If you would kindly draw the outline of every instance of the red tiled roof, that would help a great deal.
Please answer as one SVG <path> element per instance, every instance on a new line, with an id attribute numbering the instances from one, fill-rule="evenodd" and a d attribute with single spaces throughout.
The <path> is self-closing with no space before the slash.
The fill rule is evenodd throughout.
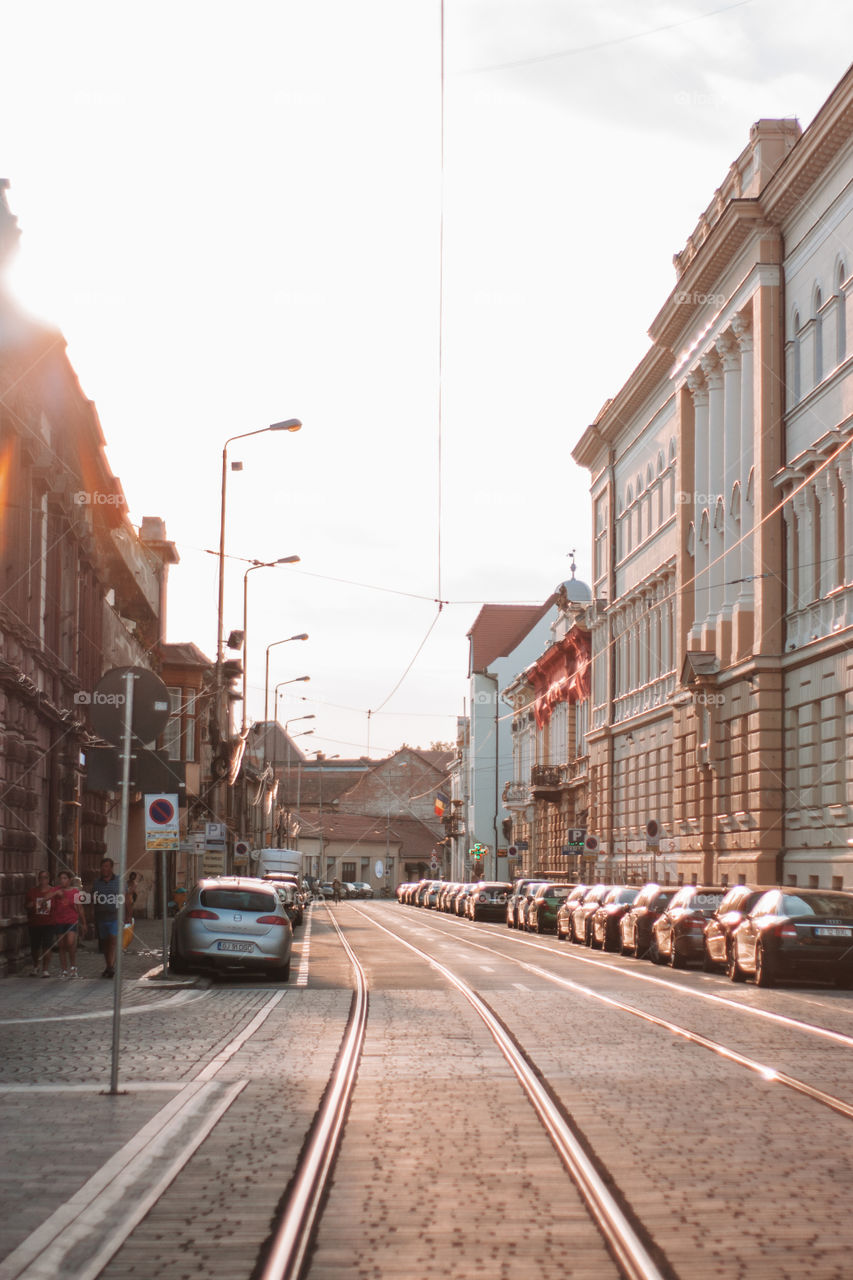
<path id="1" fill-rule="evenodd" d="M 470 674 L 486 670 L 495 659 L 509 654 L 553 605 L 555 597 L 551 595 L 543 605 L 520 605 L 484 604 L 468 634 L 470 641 Z"/>

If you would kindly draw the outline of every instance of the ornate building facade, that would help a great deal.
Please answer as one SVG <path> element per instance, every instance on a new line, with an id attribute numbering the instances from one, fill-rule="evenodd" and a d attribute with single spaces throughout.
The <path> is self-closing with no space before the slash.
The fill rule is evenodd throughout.
<path id="1" fill-rule="evenodd" d="M 853 885 L 850 868 L 851 794 L 851 548 L 850 458 L 853 435 L 853 362 L 848 355 L 849 264 L 844 252 L 853 231 L 853 75 L 846 76 L 804 134 L 795 120 L 761 120 L 676 260 L 676 285 L 651 326 L 652 347 L 626 384 L 583 435 L 572 455 L 592 476 L 594 579 L 590 824 L 606 856 L 630 874 L 697 881 Z M 660 845 L 648 845 L 647 823 L 661 828 Z"/>

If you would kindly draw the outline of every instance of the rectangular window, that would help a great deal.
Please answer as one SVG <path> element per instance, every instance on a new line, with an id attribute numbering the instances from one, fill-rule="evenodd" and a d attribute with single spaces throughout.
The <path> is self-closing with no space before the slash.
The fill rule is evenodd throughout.
<path id="1" fill-rule="evenodd" d="M 344 882 L 354 882 L 356 878 L 356 866 L 355 862 L 342 862 L 342 878 Z"/>
<path id="2" fill-rule="evenodd" d="M 181 747 L 182 729 L 181 714 L 182 692 L 179 687 L 168 687 L 171 714 L 163 735 L 163 748 L 169 759 L 176 760 L 181 759 Z"/>

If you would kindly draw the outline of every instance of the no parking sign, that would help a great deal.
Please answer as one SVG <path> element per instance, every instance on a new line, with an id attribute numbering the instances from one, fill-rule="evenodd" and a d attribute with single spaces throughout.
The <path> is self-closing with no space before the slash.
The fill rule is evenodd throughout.
<path id="1" fill-rule="evenodd" d="M 179 849 L 180 843 L 179 811 L 177 794 L 145 795 L 145 834 L 147 851 L 175 851 Z"/>

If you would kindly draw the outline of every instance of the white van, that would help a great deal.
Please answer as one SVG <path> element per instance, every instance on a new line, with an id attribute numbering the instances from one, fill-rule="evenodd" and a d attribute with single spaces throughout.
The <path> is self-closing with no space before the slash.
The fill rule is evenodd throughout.
<path id="1" fill-rule="evenodd" d="M 295 877 L 299 884 L 302 880 L 302 854 L 295 850 L 275 848 L 263 848 L 250 852 L 249 874 L 259 878 L 272 873 L 287 874 Z"/>

